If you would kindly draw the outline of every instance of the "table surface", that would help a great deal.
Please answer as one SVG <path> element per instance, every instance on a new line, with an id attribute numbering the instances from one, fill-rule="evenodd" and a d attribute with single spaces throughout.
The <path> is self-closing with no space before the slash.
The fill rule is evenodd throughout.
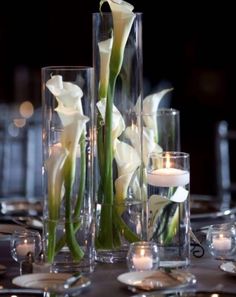
<path id="1" fill-rule="evenodd" d="M 201 258 L 196 258 L 192 256 L 191 264 L 188 270 L 196 276 L 197 281 L 196 290 L 201 291 L 219 292 L 220 291 L 231 293 L 236 293 L 236 276 L 225 273 L 219 269 L 220 261 L 213 259 L 207 253 Z M 129 291 L 125 285 L 117 281 L 117 276 L 128 271 L 125 263 L 113 264 L 103 264 L 97 263 L 94 272 L 90 275 L 92 283 L 91 286 L 81 294 L 88 297 L 103 296 L 101 297 L 111 296 L 118 297 L 135 295 L 130 291 Z M 4 275 L 0 275 L 0 288 L 16 288 L 12 283 L 12 279 L 19 274 L 19 267 L 18 263 L 14 262 L 10 255 L 9 241 L 0 241 L 0 264 L 4 265 L 8 268 Z"/>

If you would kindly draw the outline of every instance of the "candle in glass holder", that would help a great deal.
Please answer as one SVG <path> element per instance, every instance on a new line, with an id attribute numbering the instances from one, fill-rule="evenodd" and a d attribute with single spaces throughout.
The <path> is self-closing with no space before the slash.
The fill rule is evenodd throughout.
<path id="1" fill-rule="evenodd" d="M 188 184 L 189 183 L 190 175 L 188 171 L 183 170 L 175 168 L 161 168 L 154 170 L 148 174 L 148 183 L 153 186 L 164 187 L 171 187 L 184 186 Z"/>
<path id="2" fill-rule="evenodd" d="M 212 240 L 212 244 L 214 249 L 222 251 L 223 250 L 229 250 L 231 249 L 231 245 L 232 243 L 231 238 L 223 236 L 225 235 L 221 233 L 220 232 L 219 236 L 214 236 Z"/>
<path id="3" fill-rule="evenodd" d="M 210 253 L 213 257 L 223 259 L 232 256 L 236 249 L 236 229 L 233 223 L 227 223 L 223 224 L 220 224 L 210 225 L 206 236 L 206 242 Z"/>
<path id="4" fill-rule="evenodd" d="M 129 250 L 127 256 L 127 264 L 130 271 L 143 271 L 154 270 L 158 268 L 159 264 L 158 246 L 153 242 L 148 242 L 143 241 L 139 242 L 135 242 L 130 244 Z"/>
<path id="5" fill-rule="evenodd" d="M 145 255 L 145 250 L 143 249 L 139 250 L 141 251 L 136 251 L 136 252 L 133 256 L 133 264 L 136 270 L 151 270 L 153 265 L 153 260 L 151 256 L 152 255 Z"/>
<path id="6" fill-rule="evenodd" d="M 22 243 L 19 243 L 16 247 L 16 251 L 19 256 L 26 256 L 28 252 L 31 252 L 33 255 L 35 251 L 35 243 L 29 243 L 26 238 Z"/>

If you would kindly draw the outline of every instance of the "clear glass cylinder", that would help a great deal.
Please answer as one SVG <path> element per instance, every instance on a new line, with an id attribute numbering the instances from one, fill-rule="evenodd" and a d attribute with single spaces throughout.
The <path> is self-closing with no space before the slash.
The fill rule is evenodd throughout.
<path id="1" fill-rule="evenodd" d="M 93 93 L 94 83 L 93 68 L 89 67 L 44 67 L 42 71 L 43 140 L 43 180 L 44 202 L 43 221 L 44 219 L 44 241 L 46 257 L 47 262 L 51 262 L 53 271 L 93 271 L 95 253 L 94 250 L 94 227 L 93 186 L 93 118 L 94 112 Z"/>
<path id="2" fill-rule="evenodd" d="M 142 14 L 134 14 L 129 12 L 128 17 L 123 18 L 122 14 L 110 13 L 94 13 L 93 18 L 93 39 L 96 88 L 97 92 L 96 115 L 96 149 L 95 153 L 96 169 L 96 199 L 97 203 L 96 212 L 96 251 L 97 261 L 108 262 L 124 261 L 130 242 L 142 240 L 145 229 L 145 203 L 142 191 L 142 151 L 140 117 L 142 108 Z"/>
<path id="3" fill-rule="evenodd" d="M 160 263 L 160 267 L 187 267 L 190 263 L 190 238 L 189 234 L 190 222 L 190 212 L 189 205 L 190 177 L 189 154 L 181 152 L 163 152 L 158 154 L 152 154 L 149 156 L 147 170 L 147 189 L 149 204 L 149 214 L 148 235 L 148 239 L 156 242 L 159 249 Z"/>
<path id="4" fill-rule="evenodd" d="M 158 145 L 158 149 L 164 151 L 180 151 L 180 113 L 178 110 L 171 108 L 159 108 L 156 112 L 152 113 L 142 113 L 142 121 L 143 125 L 144 135 L 148 133 L 148 134 L 153 133 L 153 143 L 156 143 Z M 147 152 L 151 153 L 152 151 Z M 145 142 L 145 136 L 144 139 Z M 154 148 L 155 151 L 155 147 Z"/>

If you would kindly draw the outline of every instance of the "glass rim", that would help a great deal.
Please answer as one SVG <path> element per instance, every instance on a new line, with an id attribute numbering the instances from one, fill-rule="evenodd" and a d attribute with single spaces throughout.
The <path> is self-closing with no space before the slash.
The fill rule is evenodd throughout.
<path id="1" fill-rule="evenodd" d="M 56 70 L 64 71 L 81 70 L 94 70 L 94 67 L 92 66 L 83 65 L 75 66 L 69 66 L 66 65 L 62 66 L 45 66 L 41 68 L 42 71 L 51 70 Z"/>
<path id="2" fill-rule="evenodd" d="M 188 159 L 190 156 L 190 154 L 186 152 L 178 151 L 163 151 L 161 152 L 154 152 L 149 154 L 149 158 L 157 158 L 161 159 L 160 158 L 164 159 L 168 157 L 168 158 L 175 159 L 181 158 Z"/>
<path id="3" fill-rule="evenodd" d="M 92 12 L 92 13 L 93 16 L 102 15 L 100 16 L 105 15 L 112 15 L 112 14 L 111 10 L 110 12 Z M 138 16 L 140 15 L 141 17 L 143 14 L 143 12 L 133 12 L 133 11 L 131 12 Z"/>
<path id="4" fill-rule="evenodd" d="M 155 112 L 146 113 L 143 111 L 140 113 L 142 117 L 143 116 L 148 116 L 159 115 L 157 116 L 164 115 L 179 115 L 180 111 L 178 109 L 172 108 L 163 108 L 165 107 L 157 109 L 157 111 Z"/>
<path id="5" fill-rule="evenodd" d="M 134 242 L 130 244 L 130 248 L 131 247 L 139 246 L 144 248 L 147 247 L 153 246 L 157 246 L 157 243 L 156 243 L 152 241 L 137 241 L 139 242 Z"/>

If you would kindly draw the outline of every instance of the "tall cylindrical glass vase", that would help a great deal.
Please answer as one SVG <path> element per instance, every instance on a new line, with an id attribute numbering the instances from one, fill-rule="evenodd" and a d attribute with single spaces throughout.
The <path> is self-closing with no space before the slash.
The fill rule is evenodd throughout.
<path id="1" fill-rule="evenodd" d="M 43 218 L 44 222 L 44 241 L 46 257 L 47 262 L 52 263 L 52 271 L 92 271 L 94 263 L 94 220 L 93 213 L 94 209 L 92 196 L 93 190 L 93 128 L 93 68 L 89 67 L 44 67 L 42 71 L 43 142 L 43 174 L 44 206 Z"/>
<path id="2" fill-rule="evenodd" d="M 145 200 L 142 191 L 142 154 L 140 117 L 142 108 L 142 14 L 136 14 L 129 11 L 123 15 L 124 11 L 119 11 L 121 5 L 116 3 L 116 10 L 111 13 L 94 13 L 93 18 L 93 35 L 95 79 L 97 88 L 96 119 L 96 150 L 95 154 L 96 166 L 96 194 L 97 198 L 96 209 L 96 237 L 95 241 L 97 260 L 104 262 L 115 262 L 124 260 L 130 243 L 142 239 L 145 235 L 146 226 L 145 222 L 146 216 Z"/>

